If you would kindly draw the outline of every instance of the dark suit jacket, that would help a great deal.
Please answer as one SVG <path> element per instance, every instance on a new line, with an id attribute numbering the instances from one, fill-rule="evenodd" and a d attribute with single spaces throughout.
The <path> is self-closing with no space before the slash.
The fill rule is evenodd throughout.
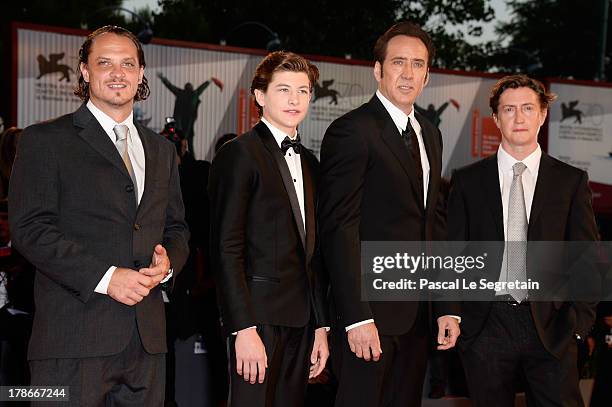
<path id="1" fill-rule="evenodd" d="M 585 172 L 555 159 L 543 152 L 541 159 L 531 210 L 528 232 L 528 241 L 582 241 L 597 240 L 597 233 L 587 176 Z M 497 154 L 456 171 L 453 176 L 448 206 L 448 226 L 449 240 L 472 241 L 504 241 L 503 212 L 499 180 Z M 596 304 L 560 302 L 530 302 L 537 331 L 546 349 L 554 355 L 558 356 L 565 351 L 569 340 L 577 333 L 585 337 L 594 322 Z M 465 302 L 462 311 L 462 333 L 459 344 L 464 348 L 468 347 L 481 331 L 487 319 L 492 302 Z M 534 267 L 528 257 L 527 272 Z M 499 277 L 500 263 L 495 272 L 495 278 Z"/>
<path id="2" fill-rule="evenodd" d="M 318 164 L 315 156 L 304 148 L 300 155 L 303 175 L 306 223 L 306 234 L 303 229 L 302 218 L 288 166 L 273 136 L 265 124 L 260 122 L 253 129 L 227 144 L 219 151 L 212 164 L 209 181 L 209 191 L 211 210 L 211 253 L 224 329 L 229 333 L 260 324 L 294 327 L 302 327 L 309 323 L 312 310 L 317 327 L 327 325 L 323 300 L 325 290 L 317 253 L 315 211 Z"/>
<path id="3" fill-rule="evenodd" d="M 430 175 L 426 209 L 420 196 L 414 162 L 389 114 L 375 95 L 369 102 L 334 121 L 326 131 L 321 148 L 321 178 L 319 214 L 323 260 L 329 275 L 340 324 L 344 327 L 373 317 L 381 334 L 395 335 L 407 332 L 414 323 L 418 307 L 416 302 L 362 302 L 360 288 L 361 264 L 360 241 L 414 241 L 433 240 L 444 235 L 443 199 L 440 194 L 440 182 L 442 147 L 442 138 L 439 130 L 416 111 L 416 117 L 422 129 L 423 138 L 430 166 Z M 451 304 L 438 303 L 434 312 L 437 316 L 453 313 Z"/>
<path id="4" fill-rule="evenodd" d="M 137 208 L 132 181 L 115 146 L 86 106 L 82 105 L 75 113 L 26 128 L 20 141 L 10 185 L 9 219 L 14 246 L 37 268 L 34 291 L 36 306 L 33 330 L 29 351 L 29 359 L 94 357 L 116 354 L 126 347 L 134 331 L 137 327 L 144 347 L 149 354 L 166 352 L 164 310 L 161 289 L 157 287 L 136 306 L 126 306 L 105 295 L 95 293 L 94 289 L 111 265 L 136 269 L 149 266 L 155 244 L 161 243 L 166 248 L 175 273 L 179 272 L 187 256 L 188 231 L 183 219 L 184 211 L 180 192 L 175 149 L 171 143 L 135 122 L 144 148 L 146 160 L 145 190 L 141 201 Z"/>

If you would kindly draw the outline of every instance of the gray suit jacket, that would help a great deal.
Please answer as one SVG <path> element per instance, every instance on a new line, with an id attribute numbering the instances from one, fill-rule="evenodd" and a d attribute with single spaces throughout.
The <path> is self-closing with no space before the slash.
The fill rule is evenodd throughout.
<path id="1" fill-rule="evenodd" d="M 86 106 L 82 105 L 75 113 L 25 128 L 20 141 L 9 190 L 9 218 L 13 244 L 37 269 L 34 291 L 36 308 L 29 354 L 30 359 L 95 357 L 116 354 L 126 347 L 135 329 L 139 332 L 145 350 L 150 353 L 166 352 L 164 306 L 159 285 L 136 306 L 126 306 L 105 295 L 95 293 L 94 288 L 111 265 L 138 269 L 150 265 L 154 246 L 159 242 L 167 249 L 175 274 L 182 268 L 188 253 L 188 235 L 180 189 L 175 148 L 160 136 L 134 122 L 145 149 L 146 169 L 144 193 L 138 208 L 130 177 L 114 145 Z"/>

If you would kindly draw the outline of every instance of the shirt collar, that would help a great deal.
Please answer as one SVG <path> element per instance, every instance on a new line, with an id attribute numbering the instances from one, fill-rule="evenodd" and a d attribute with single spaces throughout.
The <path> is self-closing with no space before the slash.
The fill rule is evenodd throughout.
<path id="1" fill-rule="evenodd" d="M 133 120 L 133 110 L 129 115 L 123 122 L 119 123 L 115 122 L 112 118 L 105 113 L 96 106 L 95 106 L 91 100 L 89 100 L 86 106 L 94 116 L 101 126 L 106 133 L 114 139 L 114 126 L 118 124 L 127 125 L 130 131 L 130 135 L 134 137 L 138 136 L 137 130 L 134 125 Z"/>
<path id="2" fill-rule="evenodd" d="M 390 115 L 396 127 L 402 131 L 406 129 L 409 118 L 413 127 L 418 135 L 417 126 L 420 130 L 420 126 L 416 120 L 415 115 L 415 111 L 414 106 L 409 115 L 407 115 L 400 109 L 391 102 L 377 89 L 376 95 Z"/>
<path id="3" fill-rule="evenodd" d="M 513 165 L 520 161 L 513 157 L 507 152 L 503 148 L 501 144 L 499 145 L 497 157 L 498 165 L 502 173 L 512 171 Z M 521 162 L 525 164 L 530 173 L 530 174 L 534 175 L 538 173 L 540 161 L 542 155 L 542 151 L 540 146 L 538 142 L 537 147 L 531 154 L 521 161 Z"/>
<path id="4" fill-rule="evenodd" d="M 285 137 L 289 137 L 290 136 L 274 126 L 262 116 L 260 120 L 266 125 L 271 132 L 273 136 L 279 147 L 280 148 L 281 148 L 281 144 Z M 290 137 L 290 138 L 294 139 L 297 135 L 297 130 L 294 135 L 294 137 Z"/>

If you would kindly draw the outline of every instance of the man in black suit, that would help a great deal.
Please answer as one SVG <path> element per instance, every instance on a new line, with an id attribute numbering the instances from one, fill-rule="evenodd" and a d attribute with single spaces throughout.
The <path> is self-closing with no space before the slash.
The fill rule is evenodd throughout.
<path id="1" fill-rule="evenodd" d="M 360 241 L 424 241 L 443 237 L 444 226 L 440 183 L 442 152 L 441 132 L 414 110 L 414 101 L 427 83 L 434 54 L 433 44 L 428 34 L 415 24 L 404 22 L 395 25 L 379 38 L 374 48 L 374 75 L 378 83 L 378 90 L 369 102 L 339 118 L 330 125 L 323 139 L 321 150 L 321 178 L 319 214 L 323 260 L 329 274 L 337 315 L 338 349 L 333 352 L 340 366 L 336 406 L 420 406 L 429 342 L 429 308 L 427 302 L 362 302 L 360 287 L 361 261 Z M 450 303 L 438 303 L 432 308 L 439 327 L 438 340 L 441 350 L 453 347 L 459 332 L 458 318 L 448 315 L 456 313 Z"/>
<path id="2" fill-rule="evenodd" d="M 300 144 L 297 127 L 306 115 L 314 86 L 318 77 L 318 69 L 298 55 L 287 52 L 275 52 L 268 55 L 257 67 L 251 87 L 262 120 L 252 130 L 225 144 L 216 155 L 212 165 L 209 182 L 212 254 L 223 326 L 229 336 L 230 382 L 230 406 L 303 406 L 308 378 L 317 376 L 324 368 L 328 355 L 324 299 L 325 288 L 318 255 L 315 217 L 318 164 L 315 156 Z"/>
<path id="3" fill-rule="evenodd" d="M 593 241 L 598 238 L 586 172 L 554 159 L 542 151 L 537 141 L 538 132 L 546 117 L 548 105 L 556 97 L 547 92 L 541 83 L 522 74 L 501 78 L 492 89 L 490 104 L 495 122 L 503 137 L 497 154 L 454 172 L 449 200 L 448 217 L 449 240 L 466 241 L 510 241 L 493 270 L 495 281 L 525 281 L 544 266 L 544 262 L 535 263 L 527 255 L 525 241 Z M 514 406 L 515 380 L 522 370 L 528 384 L 528 404 L 540 406 L 581 406 L 582 402 L 578 388 L 577 356 L 575 337 L 585 338 L 594 321 L 595 313 L 594 304 L 565 301 L 532 301 L 529 291 L 510 289 L 495 292 L 496 301 L 463 303 L 462 336 L 459 343 L 470 394 L 476 406 Z"/>
<path id="4" fill-rule="evenodd" d="M 36 267 L 35 296 L 36 308 L 29 354 L 33 385 L 70 386 L 70 405 L 86 406 L 113 405 L 162 406 L 164 390 L 165 317 L 160 283 L 179 271 L 186 259 L 188 234 L 180 192 L 176 153 L 171 144 L 133 119 L 133 102 L 146 99 L 149 91 L 144 74 L 145 61 L 142 47 L 133 34 L 119 27 L 105 26 L 89 35 L 81 47 L 79 88 L 74 92 L 86 101 L 76 112 L 24 129 L 11 179 L 9 217 L 14 246 Z"/>

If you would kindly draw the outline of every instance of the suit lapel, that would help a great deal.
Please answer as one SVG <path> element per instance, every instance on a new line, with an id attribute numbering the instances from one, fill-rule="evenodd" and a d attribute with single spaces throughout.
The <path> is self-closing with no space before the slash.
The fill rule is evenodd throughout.
<path id="1" fill-rule="evenodd" d="M 435 207 L 437 196 L 436 192 L 439 190 L 439 185 L 440 179 L 439 175 L 441 172 L 441 163 L 439 159 L 441 155 L 439 151 L 439 147 L 436 147 L 435 140 L 436 135 L 425 120 L 422 115 L 415 111 L 415 116 L 421 127 L 422 136 L 430 168 L 428 189 L 427 196 L 427 208 L 431 208 L 433 210 Z"/>
<path id="2" fill-rule="evenodd" d="M 96 119 L 86 106 L 86 104 L 82 104 L 80 108 L 74 113 L 73 122 L 75 126 L 82 129 L 78 132 L 79 136 L 101 155 L 124 174 L 127 178 L 131 180 L 126 167 L 117 149 Z"/>
<path id="3" fill-rule="evenodd" d="M 295 223 L 301 239 L 303 247 L 306 249 L 306 239 L 302 217 L 294 185 L 287 163 L 274 137 L 263 122 L 259 122 L 255 127 L 255 129 L 259 135 L 263 143 L 274 159 L 282 180 L 289 199 Z"/>
<path id="4" fill-rule="evenodd" d="M 138 132 L 138 134 L 143 146 L 145 157 L 145 182 L 144 189 L 140 203 L 138 206 L 139 210 L 147 200 L 149 196 L 153 191 L 152 184 L 154 180 L 154 173 L 158 162 L 159 147 L 151 140 L 147 129 L 142 126 L 134 119 L 134 124 Z"/>
<path id="5" fill-rule="evenodd" d="M 534 194 L 532 203 L 528 228 L 528 237 L 529 239 L 532 224 L 534 224 L 541 212 L 546 202 L 546 198 L 553 194 L 552 188 L 555 184 L 554 180 L 559 178 L 554 177 L 554 169 L 553 162 L 546 153 L 542 152 Z"/>
<path id="6" fill-rule="evenodd" d="M 307 265 L 314 251 L 316 232 L 315 209 L 315 188 L 313 170 L 311 166 L 311 161 L 303 151 L 300 155 L 303 178 L 304 192 L 304 200 L 306 223 L 306 253 Z"/>
<path id="7" fill-rule="evenodd" d="M 484 163 L 484 169 L 482 178 L 482 184 L 485 191 L 485 195 L 488 202 L 487 206 L 491 212 L 499 238 L 503 241 L 504 240 L 503 219 L 503 209 L 500 189 L 498 165 L 497 164 L 497 154 L 488 157 Z"/>
<path id="8" fill-rule="evenodd" d="M 376 112 L 377 121 L 379 122 L 379 127 L 383 129 L 381 136 L 384 143 L 399 162 L 404 171 L 408 177 L 412 186 L 413 192 L 416 196 L 420 195 L 419 181 L 418 181 L 415 169 L 415 164 L 410 154 L 401 138 L 399 131 L 389 114 L 378 98 L 375 96 L 369 101 L 370 105 Z M 421 196 L 417 201 L 422 211 L 424 208 L 423 199 Z"/>

